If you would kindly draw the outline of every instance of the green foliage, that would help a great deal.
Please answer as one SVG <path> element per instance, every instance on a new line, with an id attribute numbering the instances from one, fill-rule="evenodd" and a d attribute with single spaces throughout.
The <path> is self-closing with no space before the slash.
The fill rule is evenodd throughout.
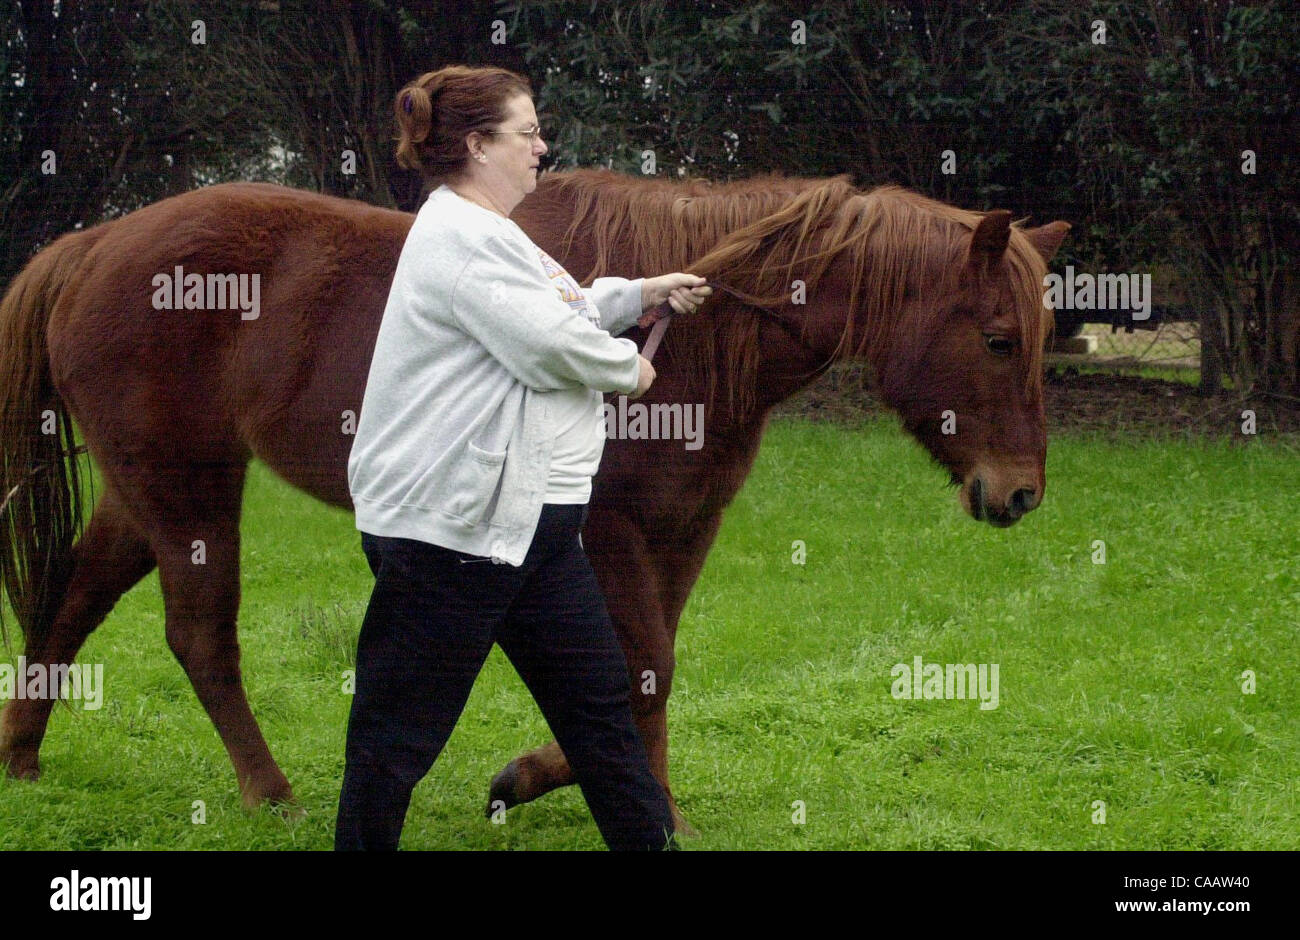
<path id="1" fill-rule="evenodd" d="M 1008 207 L 1041 221 L 1066 218 L 1075 228 L 1059 260 L 1094 270 L 1146 272 L 1161 264 L 1179 267 L 1181 291 L 1156 301 L 1200 307 L 1210 366 L 1222 361 L 1237 384 L 1300 392 L 1300 296 L 1293 271 L 1300 262 L 1296 90 L 1289 80 L 1300 45 L 1296 18 L 1278 2 L 1258 5 L 1103 2 L 1081 10 L 1074 1 L 910 3 L 699 4 L 686 14 L 675 4 L 600 5 L 550 0 L 506 5 L 530 67 L 549 76 L 540 97 L 560 131 L 555 144 L 561 166 L 604 165 L 634 173 L 647 171 L 640 153 L 653 150 L 656 176 L 742 177 L 773 170 L 809 176 L 852 171 L 864 186 L 894 181 L 972 208 Z M 1242 174 L 1242 151 L 1256 149 L 1262 169 L 1254 176 Z M 956 174 L 940 170 L 945 151 L 955 156 Z M 794 42 L 793 21 L 806 25 L 803 43 Z M 1094 42 L 1096 22 L 1105 23 L 1105 42 Z"/>
<path id="2" fill-rule="evenodd" d="M 0 8 L 7 83 L 0 98 L 0 213 L 7 252 L 0 276 L 12 273 L 36 245 L 63 231 L 209 181 L 262 178 L 407 208 L 416 205 L 421 181 L 394 166 L 391 109 L 395 91 L 412 77 L 451 62 L 504 65 L 531 76 L 557 167 L 607 166 L 630 173 L 727 179 L 773 171 L 811 177 L 851 172 L 864 187 L 892 181 L 974 209 L 1009 208 L 1040 223 L 1061 217 L 1075 226 L 1057 263 L 1137 274 L 1161 265 L 1179 268 L 1178 294 L 1154 299 L 1201 309 L 1207 368 L 1223 367 L 1237 385 L 1300 395 L 1300 132 L 1292 74 L 1300 51 L 1300 20 L 1283 0 L 1255 3 L 1104 0 L 1081 8 L 1074 0 L 950 0 L 880 4 L 870 0 L 710 2 L 547 0 L 470 5 L 373 0 L 325 14 L 311 0 L 279 0 L 258 5 L 216 0 L 197 13 L 176 4 L 140 1 L 120 4 L 66 4 L 54 19 L 46 3 L 20 2 Z M 62 163 L 56 179 L 40 175 L 37 157 L 53 141 Z M 190 43 L 190 22 L 199 17 L 207 24 L 207 44 Z M 1257 155 L 1257 173 L 1242 173 L 1244 150 Z M 345 150 L 357 155 L 356 174 L 341 167 Z M 955 157 L 955 174 L 941 168 L 947 150 Z M 493 42 L 497 21 L 505 24 L 505 43 Z M 1097 22 L 1105 24 L 1105 43 L 1094 42 Z"/>

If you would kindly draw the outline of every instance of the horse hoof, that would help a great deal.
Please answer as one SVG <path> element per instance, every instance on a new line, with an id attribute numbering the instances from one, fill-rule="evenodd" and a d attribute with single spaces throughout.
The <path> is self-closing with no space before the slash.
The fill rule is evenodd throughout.
<path id="1" fill-rule="evenodd" d="M 41 776 L 40 764 L 21 764 L 15 760 L 8 762 L 6 769 L 6 776 L 12 779 L 37 782 Z M 4 759 L 0 759 L 1 764 Z"/>
<path id="2" fill-rule="evenodd" d="M 501 809 L 508 809 L 518 804 L 517 794 L 518 778 L 518 765 L 517 760 L 512 759 L 505 767 L 493 777 L 490 784 L 489 797 L 485 812 L 486 818 L 491 818 L 495 812 Z"/>
<path id="3" fill-rule="evenodd" d="M 40 779 L 41 773 L 38 756 L 34 754 L 25 754 L 20 751 L 13 751 L 0 746 L 0 766 L 5 767 L 6 776 L 13 779 L 35 781 Z"/>
<path id="4" fill-rule="evenodd" d="M 305 819 L 307 815 L 306 809 L 300 805 L 291 793 L 284 797 L 272 797 L 252 798 L 246 793 L 242 799 L 245 810 L 249 812 L 257 812 L 264 808 L 283 821 L 295 825 Z"/>
<path id="5" fill-rule="evenodd" d="M 699 832 L 682 816 L 675 806 L 673 810 L 675 837 L 679 839 L 692 839 L 699 838 Z"/>
<path id="6" fill-rule="evenodd" d="M 306 808 L 294 802 L 286 802 L 279 801 L 267 803 L 268 809 L 275 815 L 288 824 L 295 825 L 305 820 L 308 815 Z"/>
<path id="7" fill-rule="evenodd" d="M 256 810 L 265 805 L 273 809 L 278 809 L 282 807 L 296 807 L 298 803 L 287 781 L 277 781 L 270 784 L 261 786 L 250 784 L 241 791 L 241 800 L 246 810 Z"/>

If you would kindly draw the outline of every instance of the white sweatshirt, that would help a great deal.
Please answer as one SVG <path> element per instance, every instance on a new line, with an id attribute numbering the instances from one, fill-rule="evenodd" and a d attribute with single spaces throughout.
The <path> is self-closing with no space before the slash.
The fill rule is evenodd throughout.
<path id="1" fill-rule="evenodd" d="M 460 197 L 444 184 L 432 192 L 420 209 L 401 252 L 378 335 L 347 471 L 358 529 L 375 535 L 415 539 L 518 566 L 527 554 L 549 486 L 557 501 L 575 501 L 572 468 L 590 455 L 590 435 L 575 423 L 580 399 L 588 400 L 593 431 L 601 420 L 599 392 L 634 393 L 639 374 L 636 344 L 610 335 L 628 329 L 641 314 L 641 279 L 599 278 L 586 293 L 512 221 Z M 553 475 L 552 453 L 557 437 L 567 457 Z M 557 421 L 567 414 L 565 435 Z"/>

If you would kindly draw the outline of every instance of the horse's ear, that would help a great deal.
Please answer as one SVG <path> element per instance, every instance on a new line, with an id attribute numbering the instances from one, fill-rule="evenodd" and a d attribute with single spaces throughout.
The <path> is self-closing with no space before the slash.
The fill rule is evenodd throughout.
<path id="1" fill-rule="evenodd" d="M 1036 228 L 1024 231 L 1025 235 L 1046 262 L 1050 262 L 1055 255 L 1072 226 L 1068 223 L 1058 220 Z"/>
<path id="2" fill-rule="evenodd" d="M 1006 210 L 995 210 L 985 214 L 974 230 L 969 252 L 968 267 L 977 272 L 985 272 L 1001 259 L 1008 246 L 1010 237 L 1011 213 Z"/>

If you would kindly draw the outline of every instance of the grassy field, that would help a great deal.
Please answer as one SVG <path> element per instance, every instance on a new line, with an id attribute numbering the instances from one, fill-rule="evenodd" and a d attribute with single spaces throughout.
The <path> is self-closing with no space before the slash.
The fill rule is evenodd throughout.
<path id="1" fill-rule="evenodd" d="M 1050 447 L 1047 502 L 1017 527 L 998 531 L 962 516 L 941 472 L 887 420 L 855 430 L 782 418 L 769 431 L 756 469 L 731 510 L 682 621 L 670 715 L 672 780 L 681 809 L 702 834 L 687 849 L 943 849 L 956 848 L 1293 849 L 1300 846 L 1300 524 L 1300 452 L 1286 442 L 1185 443 L 1057 437 Z M 371 582 L 350 516 L 312 502 L 257 466 L 248 486 L 245 514 L 242 637 L 246 680 L 255 713 L 307 813 L 298 821 L 241 810 L 226 754 L 166 643 L 156 574 L 128 594 L 88 644 L 80 661 L 105 665 L 106 702 L 100 711 L 56 709 L 43 751 L 44 778 L 36 785 L 0 779 L 0 848 L 329 848 L 332 838 L 349 698 L 340 691 Z M 503 656 L 495 649 L 447 749 L 415 794 L 402 843 L 406 849 L 594 849 L 603 846 L 576 787 L 511 811 L 503 826 L 482 817 L 488 780 L 512 755 L 549 740 L 544 722 Z M 927 663 L 999 664 L 999 707 L 983 711 L 974 700 L 899 700 L 891 696 L 891 667 L 920 657 Z M 793 541 L 806 543 L 806 565 L 792 564 Z M 1255 673 L 1255 694 L 1242 693 L 1245 670 Z M 796 800 L 807 809 L 804 824 L 791 822 Z M 194 824 L 195 801 L 203 801 L 206 822 Z M 1105 542 L 1105 564 L 1094 564 L 1097 540 Z"/>

